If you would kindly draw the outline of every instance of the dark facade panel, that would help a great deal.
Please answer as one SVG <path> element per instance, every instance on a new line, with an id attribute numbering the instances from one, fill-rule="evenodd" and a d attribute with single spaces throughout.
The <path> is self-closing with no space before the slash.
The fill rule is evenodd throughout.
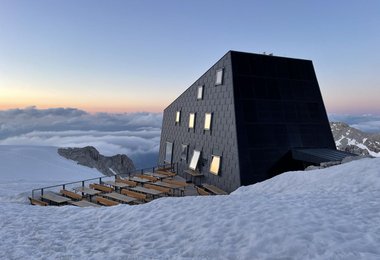
<path id="1" fill-rule="evenodd" d="M 283 162 L 293 159 L 289 155 L 289 150 L 296 147 L 319 148 L 328 148 L 335 149 L 335 145 L 328 121 L 319 87 L 311 61 L 236 52 L 231 52 L 234 83 L 234 92 L 239 152 L 242 185 L 246 185 L 267 179 L 287 170 L 296 169 L 303 166 L 296 162 Z"/>

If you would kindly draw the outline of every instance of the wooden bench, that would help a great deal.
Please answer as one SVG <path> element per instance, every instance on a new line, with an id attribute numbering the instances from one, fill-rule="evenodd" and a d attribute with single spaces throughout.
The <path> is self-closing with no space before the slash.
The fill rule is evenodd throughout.
<path id="1" fill-rule="evenodd" d="M 147 200 L 147 196 L 148 195 L 137 192 L 125 189 L 122 189 L 121 192 L 121 194 L 127 195 L 127 196 L 135 198 L 145 202 Z"/>
<path id="2" fill-rule="evenodd" d="M 75 193 L 74 192 L 63 189 L 59 191 L 61 192 L 60 193 L 65 196 L 74 200 L 81 200 L 82 198 L 83 197 L 79 194 Z"/>
<path id="3" fill-rule="evenodd" d="M 92 189 L 98 190 L 104 192 L 109 193 L 114 191 L 114 189 L 108 186 L 106 186 L 101 184 L 97 184 L 93 183 L 95 184 L 91 184 L 88 186 Z"/>
<path id="4" fill-rule="evenodd" d="M 181 181 L 179 181 L 171 179 L 164 179 L 163 182 L 170 183 L 170 184 L 174 184 L 176 185 L 185 187 L 189 185 L 188 183 Z"/>
<path id="5" fill-rule="evenodd" d="M 157 178 L 152 176 L 144 175 L 136 175 L 136 177 L 137 177 L 149 180 L 153 182 L 155 182 L 159 179 Z"/>
<path id="6" fill-rule="evenodd" d="M 206 195 L 210 195 L 212 194 L 208 192 L 204 189 L 198 186 L 196 186 L 197 191 L 199 195 L 206 196 Z"/>
<path id="7" fill-rule="evenodd" d="M 136 182 L 124 179 L 119 178 L 121 177 L 116 177 L 116 178 L 115 182 L 119 182 L 127 184 L 131 187 L 136 187 L 137 185 L 137 183 Z"/>
<path id="8" fill-rule="evenodd" d="M 158 186 L 151 184 L 145 184 L 144 187 L 147 188 L 156 190 L 165 193 L 163 194 L 168 194 L 170 193 L 170 189 L 168 188 Z"/>
<path id="9" fill-rule="evenodd" d="M 31 205 L 46 206 L 50 205 L 46 202 L 42 201 L 41 200 L 30 197 L 29 198 Z"/>
<path id="10" fill-rule="evenodd" d="M 95 201 L 100 204 L 106 206 L 114 206 L 119 204 L 118 202 L 111 200 L 98 196 L 96 198 L 95 196 Z"/>

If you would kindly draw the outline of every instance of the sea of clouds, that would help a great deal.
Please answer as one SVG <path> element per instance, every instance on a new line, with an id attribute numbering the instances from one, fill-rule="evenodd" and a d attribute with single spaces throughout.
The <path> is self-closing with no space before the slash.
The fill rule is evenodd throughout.
<path id="1" fill-rule="evenodd" d="M 106 155 L 125 154 L 132 158 L 138 168 L 149 167 L 157 164 L 162 120 L 162 113 L 150 113 L 146 112 L 134 113 L 121 113 L 117 114 L 105 113 L 100 113 L 92 114 L 82 110 L 74 108 L 61 108 L 39 109 L 35 107 L 29 107 L 21 109 L 12 109 L 0 111 L 0 145 L 30 145 L 45 146 L 68 147 L 82 147 L 91 145 L 98 149 L 102 154 Z M 365 132 L 376 133 L 380 133 L 380 116 L 376 115 L 347 115 L 329 114 L 329 120 L 344 122 L 352 126 Z"/>
<path id="2" fill-rule="evenodd" d="M 85 111 L 73 108 L 61 108 L 39 109 L 35 107 L 30 107 L 21 109 L 13 109 L 0 111 L 0 145 L 29 145 L 46 146 L 69 147 L 82 147 L 90 145 L 96 147 L 103 155 L 127 154 L 135 163 L 137 167 L 149 167 L 155 165 L 157 162 L 162 120 L 162 114 L 142 112 L 136 113 L 122 113 L 118 114 L 102 113 L 90 114 Z"/>
<path id="3" fill-rule="evenodd" d="M 366 114 L 360 115 L 338 114 L 329 114 L 329 121 L 334 122 L 342 122 L 346 123 L 351 126 L 364 132 L 371 133 L 380 133 L 380 115 Z"/>

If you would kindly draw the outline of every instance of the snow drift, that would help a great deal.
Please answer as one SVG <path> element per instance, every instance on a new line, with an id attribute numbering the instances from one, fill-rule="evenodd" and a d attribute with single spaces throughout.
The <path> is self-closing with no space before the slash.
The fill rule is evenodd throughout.
<path id="1" fill-rule="evenodd" d="M 139 206 L 120 205 L 115 207 L 89 208 L 79 208 L 71 206 L 59 207 L 38 207 L 20 203 L 9 198 L 6 194 L 16 192 L 20 184 L 22 188 L 17 192 L 22 193 L 27 185 L 36 187 L 37 181 L 42 179 L 39 171 L 22 172 L 4 176 L 2 171 L 0 198 L 0 235 L 2 239 L 0 246 L 0 259 L 36 258 L 91 259 L 308 259 L 380 259 L 380 158 L 361 160 L 325 169 L 303 172 L 288 172 L 261 183 L 241 188 L 228 196 L 188 197 L 180 198 L 164 198 Z M 31 162 L 28 169 L 35 169 Z M 8 166 L 12 163 L 9 157 Z M 13 163 L 18 164 L 16 158 Z"/>

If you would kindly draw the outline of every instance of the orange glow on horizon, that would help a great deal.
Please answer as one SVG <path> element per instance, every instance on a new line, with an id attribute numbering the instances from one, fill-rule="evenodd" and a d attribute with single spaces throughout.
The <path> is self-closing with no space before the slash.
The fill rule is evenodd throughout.
<path id="1" fill-rule="evenodd" d="M 45 109 L 62 107 L 65 108 L 74 108 L 78 109 L 83 110 L 89 113 L 97 113 L 101 112 L 110 113 L 125 113 L 142 112 L 146 112 L 161 113 L 164 109 L 164 105 L 162 106 L 157 105 L 157 106 L 151 105 L 153 106 L 146 106 L 142 107 L 138 106 L 110 106 L 76 106 L 60 104 L 51 105 L 21 104 L 20 103 L 6 104 L 0 103 L 0 110 L 21 109 L 34 106 L 38 109 Z"/>
<path id="2" fill-rule="evenodd" d="M 40 109 L 55 108 L 59 107 L 66 108 L 77 108 L 92 113 L 102 112 L 111 113 L 151 112 L 160 113 L 174 100 L 174 92 L 172 97 L 157 89 L 148 91 L 143 87 L 137 87 L 121 89 L 108 89 L 98 88 L 93 89 L 84 87 L 75 89 L 71 87 L 70 89 L 42 86 L 36 86 L 22 82 L 3 82 L 0 78 L 0 110 L 23 108 L 34 106 Z"/>

